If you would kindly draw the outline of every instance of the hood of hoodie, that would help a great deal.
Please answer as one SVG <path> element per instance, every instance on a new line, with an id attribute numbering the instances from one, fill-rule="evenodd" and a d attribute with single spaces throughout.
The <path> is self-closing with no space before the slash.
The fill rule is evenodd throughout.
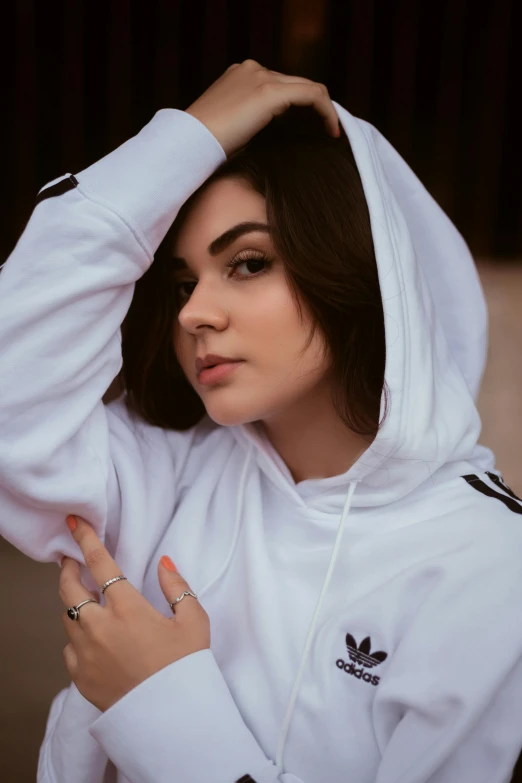
<path id="1" fill-rule="evenodd" d="M 462 236 L 400 155 L 375 127 L 334 103 L 338 116 L 348 137 L 361 178 L 369 210 L 385 320 L 386 360 L 385 377 L 389 391 L 389 413 L 374 441 L 346 473 L 336 476 L 295 482 L 289 470 L 257 423 L 250 423 L 229 428 L 236 439 L 246 447 L 269 478 L 301 505 L 328 513 L 341 512 L 351 482 L 358 483 L 351 506 L 375 506 L 388 504 L 405 496 L 427 481 L 436 481 L 474 471 L 493 470 L 495 460 L 492 451 L 478 444 L 482 424 L 475 403 L 486 363 L 487 351 L 487 307 L 474 261 Z M 384 399 L 381 404 L 381 418 L 384 410 Z"/>

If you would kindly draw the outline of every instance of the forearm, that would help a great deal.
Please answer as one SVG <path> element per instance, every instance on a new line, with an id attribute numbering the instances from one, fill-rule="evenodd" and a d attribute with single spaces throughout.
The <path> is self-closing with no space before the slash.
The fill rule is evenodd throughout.
<path id="1" fill-rule="evenodd" d="M 120 328 L 132 300 L 135 284 L 153 262 L 154 254 L 182 204 L 224 159 L 224 152 L 207 128 L 184 112 L 162 109 L 139 134 L 73 178 L 61 180 L 43 191 L 28 224 L 0 275 L 0 534 L 28 556 L 44 561 L 57 559 L 63 548 L 63 520 L 72 509 L 89 520 L 103 541 L 107 515 L 107 496 L 111 467 L 107 411 L 101 399 L 122 365 Z"/>

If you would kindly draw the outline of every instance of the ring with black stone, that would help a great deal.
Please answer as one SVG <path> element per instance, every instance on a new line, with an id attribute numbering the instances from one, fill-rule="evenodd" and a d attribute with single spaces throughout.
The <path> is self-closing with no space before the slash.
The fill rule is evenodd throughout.
<path id="1" fill-rule="evenodd" d="M 76 606 L 69 607 L 67 610 L 67 614 L 70 619 L 74 621 L 74 620 L 79 621 L 79 611 L 80 607 L 89 602 L 93 602 L 98 603 L 96 600 L 91 598 L 92 599 L 87 599 Z"/>

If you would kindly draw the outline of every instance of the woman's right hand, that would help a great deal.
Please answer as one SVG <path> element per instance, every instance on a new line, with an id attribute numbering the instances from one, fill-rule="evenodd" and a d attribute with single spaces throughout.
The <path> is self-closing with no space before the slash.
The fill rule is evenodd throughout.
<path id="1" fill-rule="evenodd" d="M 233 64 L 193 103 L 185 111 L 201 121 L 217 139 L 227 156 L 244 145 L 276 116 L 282 114 L 292 105 L 311 105 L 324 117 L 327 130 L 334 137 L 340 136 L 338 116 L 325 85 L 297 76 L 290 76 L 266 69 L 254 60 L 248 59 L 239 64 Z"/>

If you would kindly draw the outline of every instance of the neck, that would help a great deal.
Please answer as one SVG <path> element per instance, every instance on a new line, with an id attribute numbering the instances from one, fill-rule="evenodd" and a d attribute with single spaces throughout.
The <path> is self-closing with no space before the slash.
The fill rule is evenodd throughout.
<path id="1" fill-rule="evenodd" d="M 325 400 L 317 399 L 315 405 L 293 406 L 290 412 L 264 419 L 258 423 L 275 449 L 288 467 L 295 483 L 309 479 L 327 478 L 343 474 L 350 469 L 374 441 L 374 436 L 365 436 L 354 433 L 346 427 L 333 408 L 329 398 Z"/>

